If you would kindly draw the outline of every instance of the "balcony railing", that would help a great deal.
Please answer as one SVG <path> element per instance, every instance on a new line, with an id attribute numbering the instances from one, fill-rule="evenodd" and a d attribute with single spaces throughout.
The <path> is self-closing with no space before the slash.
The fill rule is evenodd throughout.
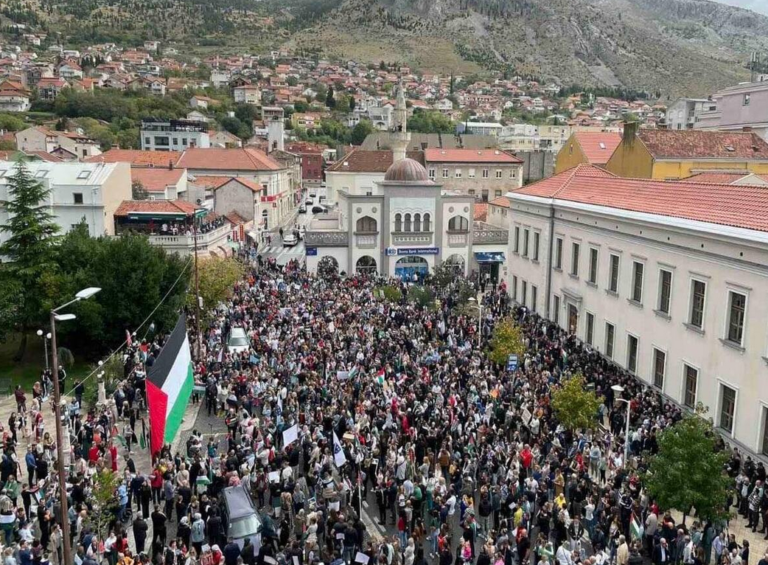
<path id="1" fill-rule="evenodd" d="M 179 253 L 184 255 L 193 253 L 195 246 L 195 239 L 193 235 L 181 234 L 182 235 L 151 234 L 147 234 L 150 244 L 162 247 L 169 251 Z M 199 253 L 204 253 L 211 249 L 223 246 L 227 243 L 232 230 L 231 227 L 225 225 L 205 233 L 199 233 L 197 237 L 197 248 Z M 136 231 L 129 228 L 122 229 L 118 228 L 118 235 L 125 233 L 137 233 Z"/>
<path id="2" fill-rule="evenodd" d="M 464 247 L 467 245 L 468 237 L 468 233 L 448 233 L 448 237 L 447 241 L 449 247 Z"/>
<path id="3" fill-rule="evenodd" d="M 475 229 L 473 232 L 473 244 L 507 244 L 508 242 L 509 234 L 507 230 L 499 229 Z"/>
<path id="4" fill-rule="evenodd" d="M 315 247 L 345 247 L 349 245 L 349 239 L 348 232 L 344 231 L 307 231 L 304 238 L 306 246 Z"/>
<path id="5" fill-rule="evenodd" d="M 394 245 L 413 244 L 420 245 L 431 244 L 433 239 L 433 232 L 422 232 L 418 233 L 410 232 L 394 232 L 392 235 L 392 242 Z"/>
<path id="6" fill-rule="evenodd" d="M 359 248 L 375 248 L 377 241 L 377 234 L 365 233 L 356 233 L 355 238 L 356 246 Z"/>

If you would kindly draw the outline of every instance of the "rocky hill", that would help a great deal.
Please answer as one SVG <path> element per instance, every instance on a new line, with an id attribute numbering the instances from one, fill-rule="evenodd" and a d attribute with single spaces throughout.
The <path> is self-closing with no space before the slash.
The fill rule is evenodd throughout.
<path id="1" fill-rule="evenodd" d="M 674 95 L 702 95 L 749 78 L 745 65 L 751 50 L 768 54 L 768 18 L 746 10 L 706 0 L 345 0 L 319 17 L 317 23 L 299 32 L 290 40 L 294 46 L 320 50 L 329 55 L 373 62 L 382 60 L 403 62 L 427 70 L 459 73 L 491 68 L 560 81 L 565 84 L 626 86 Z"/>

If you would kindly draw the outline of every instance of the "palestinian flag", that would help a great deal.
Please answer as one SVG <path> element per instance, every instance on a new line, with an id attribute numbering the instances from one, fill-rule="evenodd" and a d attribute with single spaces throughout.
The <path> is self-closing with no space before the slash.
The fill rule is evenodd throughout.
<path id="1" fill-rule="evenodd" d="M 171 335 L 148 373 L 146 384 L 146 390 L 150 421 L 150 445 L 152 454 L 159 452 L 163 445 L 172 441 L 177 433 L 194 386 L 193 369 L 189 340 L 187 334 L 185 317 L 182 313 Z"/>

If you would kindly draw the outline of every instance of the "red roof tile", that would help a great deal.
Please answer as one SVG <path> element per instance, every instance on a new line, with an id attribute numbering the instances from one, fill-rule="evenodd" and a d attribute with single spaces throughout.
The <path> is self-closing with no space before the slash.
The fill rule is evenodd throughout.
<path id="1" fill-rule="evenodd" d="M 510 199 L 504 196 L 501 196 L 491 201 L 490 204 L 496 206 L 507 208 L 510 208 Z"/>
<path id="2" fill-rule="evenodd" d="M 646 179 L 632 179 L 617 177 L 593 166 L 581 165 L 573 169 L 514 191 L 513 195 L 536 196 L 662 216 L 679 218 L 764 232 L 768 232 L 768 190 L 764 187 L 673 181 L 658 181 Z"/>
<path id="3" fill-rule="evenodd" d="M 644 129 L 639 131 L 637 135 L 655 159 L 679 159 L 706 158 L 750 160 L 768 160 L 768 143 L 754 133 L 692 130 L 664 130 Z"/>
<path id="4" fill-rule="evenodd" d="M 238 212 L 233 210 L 223 216 L 227 219 L 227 220 L 234 225 L 242 225 L 248 222 L 241 216 L 240 216 Z"/>
<path id="5" fill-rule="evenodd" d="M 622 138 L 620 134 L 611 132 L 575 132 L 573 135 L 590 164 L 606 164 L 616 148 L 621 142 Z"/>
<path id="6" fill-rule="evenodd" d="M 252 191 L 257 193 L 263 190 L 262 186 L 256 182 L 248 179 L 237 177 L 228 177 L 228 178 L 216 186 L 211 187 L 214 190 L 216 190 L 227 184 L 232 181 L 234 181 L 248 188 Z"/>
<path id="7" fill-rule="evenodd" d="M 197 206 L 189 202 L 178 200 L 173 201 L 165 200 L 127 200 L 122 202 L 114 214 L 116 216 L 127 216 L 131 214 L 142 213 L 173 214 L 184 214 L 188 216 L 194 215 Z"/>
<path id="8" fill-rule="evenodd" d="M 280 164 L 264 153 L 251 147 L 226 149 L 222 148 L 193 148 L 185 150 L 177 164 L 181 167 L 191 169 L 216 171 L 217 170 L 257 171 L 272 170 L 279 170 L 283 168 Z"/>
<path id="9" fill-rule="evenodd" d="M 84 162 L 104 162 L 108 163 L 119 162 L 130 162 L 132 167 L 169 167 L 169 163 L 176 164 L 181 156 L 181 152 L 171 151 L 152 151 L 140 150 L 118 149 L 111 149 L 102 154 L 87 158 Z"/>
<path id="10" fill-rule="evenodd" d="M 693 175 L 685 179 L 681 179 L 681 182 L 707 183 L 714 184 L 730 184 L 748 175 L 748 172 L 742 173 L 730 173 L 716 172 L 706 172 Z"/>
<path id="11" fill-rule="evenodd" d="M 184 169 L 152 168 L 131 168 L 131 176 L 133 181 L 139 181 L 148 192 L 164 192 L 167 186 L 172 185 L 176 185 L 185 173 Z"/>
<path id="12" fill-rule="evenodd" d="M 504 151 L 489 149 L 482 150 L 468 149 L 449 149 L 429 148 L 425 150 L 425 159 L 427 162 L 456 163 L 497 163 L 502 164 L 523 163 L 522 160 Z"/>
<path id="13" fill-rule="evenodd" d="M 476 221 L 485 221 L 488 211 L 488 203 L 484 202 L 476 202 L 474 208 L 474 214 L 473 219 Z"/>
<path id="14" fill-rule="evenodd" d="M 359 149 L 354 149 L 327 169 L 331 172 L 360 172 L 385 173 L 393 162 L 393 152 L 388 150 L 366 151 Z M 407 152 L 407 157 L 415 160 L 423 164 L 423 151 Z"/>

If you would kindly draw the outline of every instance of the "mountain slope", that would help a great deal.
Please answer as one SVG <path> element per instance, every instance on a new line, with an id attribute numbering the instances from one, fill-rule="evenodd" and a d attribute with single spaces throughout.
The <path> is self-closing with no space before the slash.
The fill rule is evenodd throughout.
<path id="1" fill-rule="evenodd" d="M 768 15 L 768 4 L 763 0 L 716 0 L 722 3 L 750 10 L 764 15 Z"/>
<path id="2" fill-rule="evenodd" d="M 646 89 L 673 95 L 701 95 L 746 79 L 748 75 L 744 65 L 750 51 L 768 52 L 768 18 L 748 11 L 705 0 L 344 0 L 340 7 L 326 15 L 320 22 L 301 32 L 291 40 L 295 46 L 318 49 L 328 54 L 377 62 L 381 60 L 400 61 L 429 70 L 469 72 L 466 61 L 488 68 L 494 68 L 582 85 L 612 85 Z"/>

